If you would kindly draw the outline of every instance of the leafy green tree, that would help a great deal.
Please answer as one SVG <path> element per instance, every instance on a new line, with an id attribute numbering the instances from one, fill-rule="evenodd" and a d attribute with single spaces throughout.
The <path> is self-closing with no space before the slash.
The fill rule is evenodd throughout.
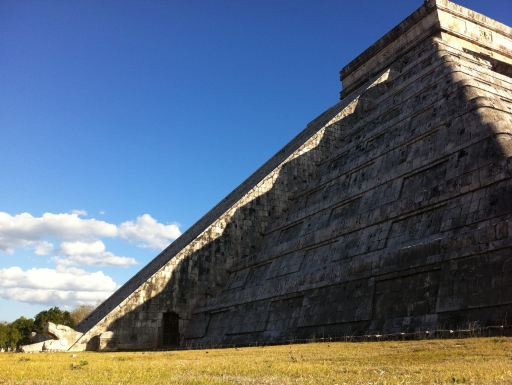
<path id="1" fill-rule="evenodd" d="M 48 310 L 42 311 L 35 316 L 34 323 L 34 331 L 43 334 L 47 322 L 51 322 L 57 324 L 68 326 L 73 328 L 76 325 L 68 311 L 62 311 L 57 307 L 53 307 Z"/>
<path id="2" fill-rule="evenodd" d="M 4 348 L 11 347 L 10 341 L 11 339 L 10 335 L 11 331 L 11 328 L 9 324 L 5 323 L 1 322 L 3 323 L 0 323 L 0 348 Z"/>
<path id="3" fill-rule="evenodd" d="M 31 318 L 28 319 L 24 317 L 20 317 L 9 325 L 14 331 L 11 332 L 11 339 L 18 335 L 18 339 L 12 347 L 19 345 L 24 345 L 32 343 L 30 335 L 35 329 L 34 320 Z"/>
<path id="4" fill-rule="evenodd" d="M 68 311 L 62 311 L 57 307 L 53 307 L 48 310 L 42 311 L 36 315 L 34 319 L 30 318 L 21 317 L 11 323 L 0 322 L 0 346 L 5 348 L 9 347 L 13 348 L 20 345 L 32 344 L 31 333 L 34 332 L 44 334 L 45 326 L 47 322 L 51 322 L 58 324 L 74 327 L 77 323 Z M 93 305 L 91 311 L 92 311 L 94 307 Z"/>
<path id="5" fill-rule="evenodd" d="M 7 335 L 8 325 L 3 323 L 0 323 L 0 348 L 5 347 L 7 347 Z"/>

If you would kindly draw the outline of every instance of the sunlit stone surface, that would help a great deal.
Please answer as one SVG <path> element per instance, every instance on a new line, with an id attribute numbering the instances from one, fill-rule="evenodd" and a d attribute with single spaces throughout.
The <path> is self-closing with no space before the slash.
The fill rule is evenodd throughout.
<path id="1" fill-rule="evenodd" d="M 343 86 L 341 101 L 309 124 L 305 130 L 136 275 L 76 328 L 83 334 L 70 350 L 140 349 L 272 343 L 316 337 L 452 330 L 512 324 L 512 86 L 512 29 L 446 0 L 433 0 L 427 2 L 348 65 L 340 73 Z"/>

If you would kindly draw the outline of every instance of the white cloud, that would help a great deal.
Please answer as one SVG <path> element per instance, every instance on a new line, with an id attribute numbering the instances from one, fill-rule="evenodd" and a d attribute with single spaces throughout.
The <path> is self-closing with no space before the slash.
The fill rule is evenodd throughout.
<path id="1" fill-rule="evenodd" d="M 61 252 L 67 255 L 90 254 L 97 254 L 105 251 L 105 244 L 101 241 L 97 241 L 90 243 L 77 241 L 75 242 L 62 242 L 60 248 Z"/>
<path id="2" fill-rule="evenodd" d="M 115 290 L 117 286 L 113 280 L 108 276 L 104 275 L 102 271 L 91 273 L 81 269 L 75 268 L 66 268 L 58 265 L 56 269 L 42 268 L 34 268 L 24 271 L 19 267 L 13 267 L 0 269 L 0 286 L 8 288 L 10 287 L 52 290 L 79 291 L 111 291 Z"/>
<path id="3" fill-rule="evenodd" d="M 74 209 L 76 210 L 71 210 L 71 214 L 75 214 L 79 216 L 81 215 L 82 216 L 87 216 L 87 212 L 84 210 L 78 210 Z"/>
<path id="4" fill-rule="evenodd" d="M 51 260 L 62 266 L 103 266 L 126 267 L 137 264 L 134 258 L 118 256 L 107 250 L 101 238 L 120 238 L 139 247 L 156 248 L 162 249 L 166 247 L 181 234 L 176 223 L 166 225 L 159 223 L 148 214 L 141 215 L 134 221 L 123 222 L 120 226 L 95 219 L 82 219 L 79 215 L 87 215 L 86 210 L 74 210 L 70 213 L 60 214 L 45 213 L 40 217 L 35 217 L 28 213 L 13 215 L 0 211 L 0 252 L 12 254 L 16 248 L 25 247 L 33 247 L 34 253 L 40 256 L 53 255 Z M 52 239 L 58 241 L 59 247 L 48 241 Z"/>
<path id="5" fill-rule="evenodd" d="M 54 249 L 54 245 L 53 244 L 46 241 L 40 241 L 37 245 L 34 250 L 35 254 L 38 255 L 42 256 L 50 254 Z"/>
<path id="6" fill-rule="evenodd" d="M 42 268 L 38 269 L 34 268 L 24 271 L 18 267 L 0 269 L 0 297 L 18 301 L 56 306 L 72 306 L 85 302 L 94 302 L 108 297 L 119 287 L 110 277 L 105 275 L 100 271 L 92 273 L 79 269 L 59 266 L 55 269 Z"/>
<path id="7" fill-rule="evenodd" d="M 32 247 L 35 255 L 44 256 L 51 256 L 51 260 L 57 265 L 55 269 L 47 268 L 34 268 L 23 271 L 20 267 L 0 268 L 0 298 L 52 306 L 74 306 L 80 303 L 92 303 L 108 298 L 118 287 L 111 277 L 107 276 L 101 271 L 91 273 L 72 266 L 97 266 L 128 267 L 137 263 L 134 258 L 119 256 L 107 250 L 102 238 L 119 238 L 141 247 L 164 248 L 181 234 L 176 223 L 165 225 L 158 222 L 148 214 L 137 217 L 135 221 L 127 221 L 118 226 L 101 220 L 80 218 L 88 213 L 84 210 L 74 210 L 70 213 L 58 214 L 46 213 L 37 218 L 28 213 L 13 215 L 0 211 L 0 253 L 5 252 L 12 254 L 20 247 Z"/>
<path id="8" fill-rule="evenodd" d="M 146 247 L 163 249 L 169 245 L 174 240 L 181 235 L 181 233 L 176 223 L 165 225 L 158 222 L 148 214 L 137 217 L 135 222 L 131 221 L 123 222 L 118 229 L 120 237 L 125 239 L 131 243 L 136 243 L 141 247 Z"/>
<path id="9" fill-rule="evenodd" d="M 0 212 L 0 252 L 6 252 L 12 254 L 15 248 L 31 245 L 36 242 L 41 241 L 46 237 L 56 237 L 57 239 L 73 241 L 82 240 L 80 241 L 94 240 L 100 237 L 113 237 L 117 236 L 117 229 L 116 225 L 93 219 L 81 219 L 76 213 L 66 214 L 59 214 L 45 213 L 40 218 L 34 217 L 28 213 L 24 213 L 12 216 L 4 212 Z"/>
<path id="10" fill-rule="evenodd" d="M 9 288 L 11 289 L 0 290 L 0 297 L 6 299 L 14 300 L 22 302 L 26 302 L 32 304 L 42 304 L 49 307 L 57 306 L 60 307 L 74 307 L 80 304 L 87 303 L 95 303 L 98 301 L 102 301 L 109 297 L 113 292 L 107 291 L 103 292 L 99 291 L 71 291 L 55 290 L 31 289 Z"/>
<path id="11" fill-rule="evenodd" d="M 72 255 L 64 257 L 53 257 L 52 260 L 61 266 L 100 266 L 121 267 L 125 268 L 137 264 L 136 259 L 122 256 L 116 256 L 110 252 L 103 252 L 98 254 L 86 255 Z"/>
<path id="12" fill-rule="evenodd" d="M 64 257 L 53 257 L 52 260 L 62 266 L 101 266 L 126 267 L 137 264 L 135 259 L 122 256 L 117 256 L 110 252 L 106 252 L 104 243 L 101 241 L 97 241 L 89 243 L 77 241 L 78 242 L 62 242 L 60 247 L 59 254 L 64 254 Z"/>

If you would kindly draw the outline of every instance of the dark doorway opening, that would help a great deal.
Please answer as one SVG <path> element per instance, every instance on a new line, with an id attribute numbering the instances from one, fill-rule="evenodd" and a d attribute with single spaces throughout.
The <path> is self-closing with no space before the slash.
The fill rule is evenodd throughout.
<path id="1" fill-rule="evenodd" d="M 180 341 L 179 328 L 179 315 L 170 311 L 169 313 L 163 313 L 162 326 L 163 335 L 162 336 L 162 347 L 171 346 L 179 346 Z"/>

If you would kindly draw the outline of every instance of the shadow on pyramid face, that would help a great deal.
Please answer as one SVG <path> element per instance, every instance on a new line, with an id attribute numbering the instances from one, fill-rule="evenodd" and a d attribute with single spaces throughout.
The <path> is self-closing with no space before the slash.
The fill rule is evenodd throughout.
<path id="1" fill-rule="evenodd" d="M 157 347 L 233 346 L 351 335 L 397 333 L 511 324 L 512 252 L 509 225 L 512 221 L 511 111 L 510 78 L 470 52 L 456 50 L 437 38 L 425 40 L 330 111 L 329 124 L 307 139 L 297 150 L 237 203 L 137 289 L 96 327 L 100 331 L 113 331 L 118 349 L 149 349 Z M 90 340 L 88 348 L 95 349 L 96 340 Z"/>
<path id="2" fill-rule="evenodd" d="M 280 219 L 284 220 L 291 207 L 297 204 L 322 165 L 328 158 L 340 148 L 342 131 L 339 124 L 333 124 L 326 128 L 318 143 L 308 147 L 304 153 L 284 163 L 267 184 L 273 185 L 265 191 L 232 212 L 229 216 L 221 233 L 205 232 L 192 245 L 194 251 L 182 258 L 176 257 L 169 262 L 170 268 L 166 267 L 145 283 L 138 292 L 132 295 L 125 306 L 133 308 L 109 324 L 107 329 L 115 331 L 121 347 L 154 347 L 155 343 L 159 346 L 163 346 L 164 313 L 177 313 L 180 317 L 180 338 L 183 345 L 186 330 L 194 309 L 219 296 L 223 291 L 230 292 L 228 288 L 243 287 L 248 290 L 253 290 L 263 284 L 265 276 L 257 276 L 257 269 L 244 269 L 252 273 L 243 282 L 233 281 L 240 278 L 240 274 L 229 272 L 232 267 L 258 256 L 263 238 L 273 234 L 266 234 L 267 227 Z M 349 127 L 364 117 L 364 106 L 374 98 L 381 95 L 388 86 L 383 83 L 368 87 L 367 92 L 362 94 L 365 102 L 357 101 L 353 102 L 353 112 L 340 122 Z M 91 341 L 91 349 L 96 345 L 97 341 Z"/>

